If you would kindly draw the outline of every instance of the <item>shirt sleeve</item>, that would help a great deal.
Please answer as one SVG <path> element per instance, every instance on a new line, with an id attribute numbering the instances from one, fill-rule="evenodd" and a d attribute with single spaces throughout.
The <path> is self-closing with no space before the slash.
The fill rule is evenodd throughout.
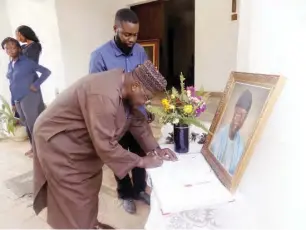
<path id="1" fill-rule="evenodd" d="M 33 84 L 35 88 L 39 88 L 44 81 L 51 75 L 51 71 L 47 68 L 43 66 L 38 64 L 33 61 L 32 63 L 35 71 L 41 73 L 41 75 Z"/>
<path id="2" fill-rule="evenodd" d="M 147 59 L 148 61 L 148 57 L 143 47 L 141 47 L 142 49 L 141 56 L 140 54 L 141 59 L 141 63 L 144 63 Z M 145 107 L 146 106 L 141 106 L 138 108 L 140 112 L 144 115 L 146 119 L 148 119 L 148 115 L 146 110 Z"/>
<path id="3" fill-rule="evenodd" d="M 107 70 L 104 63 L 103 58 L 99 52 L 94 52 L 91 54 L 89 68 L 89 74 L 96 73 L 102 72 Z"/>
<path id="4" fill-rule="evenodd" d="M 144 116 L 136 112 L 134 112 L 135 114 L 132 119 L 132 121 L 130 125 L 129 130 L 137 141 L 143 150 L 147 153 L 151 151 L 156 149 L 159 145 L 154 137 L 150 126 Z"/>
<path id="5" fill-rule="evenodd" d="M 148 61 L 148 57 L 146 52 L 142 46 L 142 56 L 141 54 L 142 63 L 144 63 L 147 59 Z"/>
<path id="6" fill-rule="evenodd" d="M 139 156 L 126 150 L 118 143 L 117 138 L 115 132 L 116 130 L 115 119 L 117 111 L 116 107 L 110 98 L 104 96 L 96 95 L 91 95 L 86 97 L 86 105 L 83 112 L 85 120 L 86 125 L 93 143 L 95 149 L 98 155 L 105 164 L 114 172 L 117 177 L 122 178 L 128 174 L 131 170 L 137 166 L 140 160 Z"/>

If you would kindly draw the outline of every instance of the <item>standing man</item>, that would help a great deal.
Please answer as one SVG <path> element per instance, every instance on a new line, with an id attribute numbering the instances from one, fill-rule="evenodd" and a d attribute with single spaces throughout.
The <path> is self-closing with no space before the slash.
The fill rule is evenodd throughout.
<path id="1" fill-rule="evenodd" d="M 143 64 L 147 59 L 146 53 L 143 47 L 136 43 L 139 30 L 139 21 L 137 15 L 131 10 L 126 8 L 118 10 L 115 17 L 115 26 L 114 24 L 115 37 L 95 50 L 91 55 L 90 64 L 90 73 L 96 73 L 110 70 L 116 68 L 121 68 L 125 70 L 125 72 L 130 72 L 135 69 L 138 65 Z M 139 199 L 150 205 L 150 196 L 145 192 L 146 184 L 146 174 L 145 169 L 136 167 L 137 168 L 132 169 L 132 181 L 128 173 L 122 180 L 115 176 L 117 183 L 117 190 L 119 198 L 123 200 L 123 208 L 129 213 L 134 214 L 136 211 L 136 206 L 133 199 Z M 126 149 L 141 156 L 145 154 L 129 131 L 120 139 L 120 144 Z M 140 108 L 140 109 L 145 116 L 150 117 L 145 110 L 144 107 Z"/>

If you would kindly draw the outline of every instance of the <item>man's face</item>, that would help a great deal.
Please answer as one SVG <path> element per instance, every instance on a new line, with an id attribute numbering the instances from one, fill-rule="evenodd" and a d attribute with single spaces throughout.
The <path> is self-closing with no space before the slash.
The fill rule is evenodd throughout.
<path id="1" fill-rule="evenodd" d="M 7 42 L 5 46 L 5 50 L 8 55 L 12 58 L 14 58 L 18 57 L 20 51 L 19 46 L 18 48 L 14 42 Z"/>
<path id="2" fill-rule="evenodd" d="M 234 113 L 230 127 L 232 132 L 235 133 L 236 133 L 240 130 L 243 125 L 246 118 L 247 118 L 248 112 L 244 109 L 237 106 L 236 105 Z"/>
<path id="3" fill-rule="evenodd" d="M 136 82 L 132 84 L 129 90 L 128 99 L 130 105 L 135 108 L 145 105 L 153 96 L 151 92 L 145 89 L 139 82 Z"/>
<path id="4" fill-rule="evenodd" d="M 127 22 L 122 22 L 121 21 L 120 26 L 116 25 L 114 27 L 115 32 L 117 37 L 120 39 L 121 43 L 130 48 L 131 48 L 135 45 L 139 31 L 139 23 L 133 24 L 135 23 Z"/>

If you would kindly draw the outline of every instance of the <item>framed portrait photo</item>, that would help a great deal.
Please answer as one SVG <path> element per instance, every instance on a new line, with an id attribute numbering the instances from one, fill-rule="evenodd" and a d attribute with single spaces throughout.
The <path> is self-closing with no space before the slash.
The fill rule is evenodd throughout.
<path id="1" fill-rule="evenodd" d="M 158 39 L 154 39 L 150 40 L 142 40 L 138 41 L 138 45 L 139 43 L 145 50 L 147 54 L 148 58 L 154 65 L 155 66 L 159 69 L 159 54 L 160 44 Z"/>
<path id="2" fill-rule="evenodd" d="M 211 125 L 210 130 L 202 149 L 202 153 L 219 179 L 231 192 L 235 191 L 241 179 L 253 152 L 254 147 L 260 136 L 266 121 L 269 116 L 285 82 L 285 78 L 280 76 L 248 73 L 236 72 L 232 72 Z"/>

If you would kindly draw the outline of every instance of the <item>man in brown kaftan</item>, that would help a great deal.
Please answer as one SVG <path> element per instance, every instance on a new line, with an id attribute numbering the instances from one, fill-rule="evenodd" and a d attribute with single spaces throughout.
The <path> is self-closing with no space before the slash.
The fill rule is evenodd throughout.
<path id="1" fill-rule="evenodd" d="M 175 154 L 167 149 L 160 149 L 144 116 L 135 108 L 143 104 L 157 92 L 165 90 L 166 82 L 149 60 L 132 72 L 124 74 L 120 69 L 89 75 L 81 79 L 58 96 L 55 100 L 41 115 L 34 126 L 34 209 L 37 214 L 45 207 L 47 207 L 47 221 L 51 227 L 61 229 L 83 229 L 94 228 L 99 224 L 97 220 L 98 208 L 98 195 L 102 181 L 102 164 L 108 165 L 119 178 L 123 178 L 132 168 L 137 167 L 147 168 L 160 166 L 163 160 L 176 160 Z M 155 154 L 141 157 L 124 149 L 117 142 L 127 130 L 131 132 L 143 149 L 148 153 L 154 151 Z"/>

